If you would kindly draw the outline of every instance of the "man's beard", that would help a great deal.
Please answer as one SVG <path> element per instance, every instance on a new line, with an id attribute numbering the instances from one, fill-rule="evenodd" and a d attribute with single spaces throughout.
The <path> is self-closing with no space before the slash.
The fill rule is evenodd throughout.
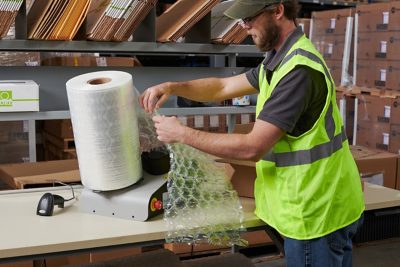
<path id="1" fill-rule="evenodd" d="M 267 26 L 261 34 L 260 33 L 259 39 L 255 40 L 253 39 L 254 42 L 260 51 L 264 52 L 271 51 L 275 47 L 279 40 L 280 36 L 280 29 L 278 25 L 271 19 L 267 22 Z"/>

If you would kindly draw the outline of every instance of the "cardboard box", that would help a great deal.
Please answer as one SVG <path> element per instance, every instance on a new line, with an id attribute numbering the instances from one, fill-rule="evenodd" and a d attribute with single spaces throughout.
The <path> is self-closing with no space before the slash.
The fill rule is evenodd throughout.
<path id="1" fill-rule="evenodd" d="M 217 162 L 221 162 L 226 164 L 226 170 L 228 177 L 229 177 L 233 187 L 237 192 L 240 197 L 247 197 L 254 198 L 254 184 L 256 177 L 256 163 L 251 161 L 238 160 L 226 159 L 218 159 Z"/>
<path id="2" fill-rule="evenodd" d="M 0 82 L 0 112 L 9 112 L 32 111 L 39 111 L 39 86 L 34 81 L 30 80 L 4 80 Z"/>
<path id="3" fill-rule="evenodd" d="M 393 82 L 391 81 L 392 77 L 391 74 L 389 77 L 389 62 L 385 60 L 364 60 L 360 59 L 357 63 L 357 72 L 356 85 L 360 87 L 375 88 L 382 89 L 386 88 L 388 83 L 390 84 Z"/>
<path id="4" fill-rule="evenodd" d="M 214 251 L 229 250 L 231 249 L 229 247 L 217 246 L 206 244 L 200 244 L 192 246 L 185 244 L 177 244 L 167 243 L 169 244 L 164 244 L 164 248 L 168 249 L 172 251 L 176 254 L 190 254 L 194 253 L 198 254 L 205 253 L 209 253 Z M 242 238 L 248 241 L 249 246 L 257 246 L 264 245 L 273 244 L 273 242 L 266 232 L 263 230 L 258 230 L 260 231 L 245 232 L 241 234 Z"/>
<path id="5" fill-rule="evenodd" d="M 342 66 L 342 60 L 337 60 L 325 59 L 325 61 L 332 77 L 336 85 L 337 86 L 339 86 L 341 84 Z"/>
<path id="6" fill-rule="evenodd" d="M 42 65 L 45 66 L 98 66 L 105 67 L 109 66 L 116 67 L 127 67 L 142 66 L 138 59 L 134 57 L 102 57 L 80 56 L 68 56 L 64 57 L 55 57 L 47 58 L 42 60 Z"/>
<path id="7" fill-rule="evenodd" d="M 115 249 L 111 249 L 107 251 L 99 252 L 94 252 L 90 253 L 90 262 L 95 263 L 93 262 L 98 262 L 110 260 L 118 258 L 130 256 L 135 255 L 142 253 L 142 249 L 143 248 L 135 246 L 131 246 L 133 247 Z"/>
<path id="8" fill-rule="evenodd" d="M 168 244 L 164 244 L 164 248 L 169 250 L 175 253 L 176 254 L 204 254 L 218 251 L 219 252 L 223 250 L 230 250 L 230 248 L 229 247 L 219 246 L 207 244 L 198 244 L 194 245 L 184 244 L 166 243 Z"/>
<path id="9" fill-rule="evenodd" d="M 34 262 L 32 261 L 23 261 L 21 262 L 17 261 L 19 262 L 8 263 L 0 264 L 0 267 L 34 267 Z"/>
<path id="10" fill-rule="evenodd" d="M 135 57 L 95 57 L 94 59 L 96 63 L 95 65 L 97 66 L 114 67 L 135 67 L 142 66 L 142 65 L 139 60 Z"/>
<path id="11" fill-rule="evenodd" d="M 361 32 L 389 31 L 390 11 L 390 3 L 377 3 L 375 4 L 365 4 L 357 5 L 356 10 L 359 18 L 358 27 L 358 31 Z"/>
<path id="12" fill-rule="evenodd" d="M 62 138 L 74 138 L 72 124 L 70 119 L 65 119 L 63 120 L 45 120 L 43 124 L 43 130 L 57 137 Z"/>
<path id="13" fill-rule="evenodd" d="M 382 123 L 390 123 L 391 114 L 392 98 L 383 98 L 378 96 L 364 95 L 358 95 L 358 122 Z"/>
<path id="14" fill-rule="evenodd" d="M 237 191 L 239 196 L 243 197 L 247 197 L 254 198 L 254 184 L 256 177 L 255 162 L 242 160 L 222 159 L 216 159 L 217 162 L 225 163 L 226 171 L 234 189 Z M 244 134 L 249 133 L 252 129 L 255 123 L 250 123 L 246 124 L 236 124 L 233 133 L 237 133 Z"/>
<path id="15" fill-rule="evenodd" d="M 30 187 L 35 187 L 47 185 L 52 185 L 54 180 L 66 183 L 80 182 L 80 177 L 77 160 L 73 159 L 71 160 L 67 160 L 51 161 L 31 163 L 10 164 L 0 165 L 0 179 L 1 179 L 12 188 L 19 189 Z"/>
<path id="16" fill-rule="evenodd" d="M 390 135 L 390 123 L 383 123 L 367 121 L 363 121 L 361 122 L 357 122 L 356 143 L 358 145 L 366 147 L 373 149 L 377 149 L 385 151 L 389 151 Z"/>
<path id="17" fill-rule="evenodd" d="M 377 59 L 396 60 L 400 60 L 400 52 L 398 48 L 400 44 L 400 32 L 372 32 L 368 33 L 359 33 L 357 43 L 358 43 L 357 52 L 357 59 Z"/>
<path id="18" fill-rule="evenodd" d="M 359 16 L 359 32 L 389 31 L 400 31 L 400 3 L 397 1 L 392 1 L 390 2 L 370 4 L 361 4 L 357 5 L 356 11 Z"/>
<path id="19" fill-rule="evenodd" d="M 368 148 L 361 146 L 350 146 L 351 151 L 353 156 L 355 160 L 361 176 L 365 174 L 376 174 L 383 173 L 383 185 L 386 187 L 393 188 L 393 190 L 396 186 L 397 175 L 398 155 L 386 152 Z"/>
<path id="20" fill-rule="evenodd" d="M 400 124 L 391 124 L 390 127 L 390 137 L 389 148 L 389 152 L 400 155 Z M 400 169 L 398 169 L 399 174 L 400 173 Z"/>
<path id="21" fill-rule="evenodd" d="M 233 133 L 238 133 L 243 134 L 250 133 L 254 126 L 254 122 L 250 123 L 242 124 L 236 124 L 234 128 Z"/>
<path id="22" fill-rule="evenodd" d="M 321 35 L 319 36 L 315 36 L 312 41 L 315 46 L 325 59 L 337 60 L 341 60 L 343 59 L 343 55 L 345 40 L 345 35 Z"/>
<path id="23" fill-rule="evenodd" d="M 344 35 L 346 32 L 347 17 L 353 16 L 354 9 L 350 8 L 344 8 L 346 9 L 341 9 L 321 11 L 312 12 L 311 17 L 313 21 L 313 29 L 312 37 L 323 35 L 328 35 L 339 34 Z"/>
<path id="24" fill-rule="evenodd" d="M 393 124 L 400 124 L 400 99 L 398 98 L 394 98 L 392 99 L 391 108 L 391 114 L 390 123 Z"/>
<path id="25" fill-rule="evenodd" d="M 357 66 L 357 80 L 356 82 L 357 86 L 363 86 L 371 88 L 386 89 L 396 91 L 400 91 L 400 61 L 374 60 L 365 60 L 359 59 Z"/>
<path id="26" fill-rule="evenodd" d="M 398 158 L 397 163 L 397 174 L 396 185 L 396 189 L 399 190 L 400 190 L 400 158 Z"/>
<path id="27" fill-rule="evenodd" d="M 400 31 L 400 2 L 396 1 L 393 1 L 389 3 L 390 5 L 389 26 L 389 31 Z"/>
<path id="28" fill-rule="evenodd" d="M 45 262 L 44 266 L 49 267 L 56 267 L 68 265 L 75 265 L 86 264 L 90 263 L 90 254 L 88 253 L 82 253 L 84 254 L 72 255 L 68 256 L 50 257 L 45 259 Z M 42 263 L 40 259 L 37 266 L 42 266 L 43 262 Z"/>

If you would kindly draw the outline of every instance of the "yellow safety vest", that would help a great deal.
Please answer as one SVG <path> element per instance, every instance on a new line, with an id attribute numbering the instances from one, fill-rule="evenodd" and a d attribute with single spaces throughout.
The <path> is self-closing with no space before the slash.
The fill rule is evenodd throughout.
<path id="1" fill-rule="evenodd" d="M 260 92 L 258 96 L 256 111 L 257 116 L 281 79 L 298 65 L 304 65 L 314 69 L 324 74 L 328 92 L 324 107 L 318 119 L 311 129 L 297 137 L 286 134 L 273 147 L 256 165 L 257 177 L 255 184 L 256 215 L 285 236 L 299 240 L 317 238 L 344 227 L 359 219 L 364 209 L 364 203 L 359 174 L 354 160 L 351 154 L 338 108 L 336 103 L 335 86 L 324 61 L 322 57 L 309 40 L 303 35 L 291 48 L 273 74 L 270 85 L 265 77 L 264 68 L 260 67 Z"/>

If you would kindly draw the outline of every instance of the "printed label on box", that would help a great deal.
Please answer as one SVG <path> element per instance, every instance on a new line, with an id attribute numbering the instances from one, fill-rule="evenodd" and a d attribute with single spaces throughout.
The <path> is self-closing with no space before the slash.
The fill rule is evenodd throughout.
<path id="1" fill-rule="evenodd" d="M 330 43 L 328 45 L 328 52 L 327 53 L 329 54 L 333 54 L 333 45 L 334 44 Z"/>
<path id="2" fill-rule="evenodd" d="M 10 90 L 4 90 L 0 91 L 0 106 L 3 107 L 12 107 L 13 105 L 12 91 Z"/>
<path id="3" fill-rule="evenodd" d="M 389 118 L 390 118 L 391 112 L 391 106 L 387 106 L 387 104 L 384 108 L 384 117 Z"/>
<path id="4" fill-rule="evenodd" d="M 381 43 L 380 48 L 380 52 L 383 53 L 387 53 L 387 41 L 380 41 L 380 45 Z"/>
<path id="5" fill-rule="evenodd" d="M 386 81 L 386 69 L 381 69 L 380 72 L 380 81 Z"/>
<path id="6" fill-rule="evenodd" d="M 382 24 L 389 24 L 389 12 L 387 11 L 383 12 L 382 13 Z"/>
<path id="7" fill-rule="evenodd" d="M 335 29 L 336 23 L 336 19 L 335 18 L 331 18 L 330 21 L 330 29 Z"/>
<path id="8" fill-rule="evenodd" d="M 383 144 L 385 145 L 389 145 L 389 134 L 387 133 L 382 133 L 383 139 Z"/>

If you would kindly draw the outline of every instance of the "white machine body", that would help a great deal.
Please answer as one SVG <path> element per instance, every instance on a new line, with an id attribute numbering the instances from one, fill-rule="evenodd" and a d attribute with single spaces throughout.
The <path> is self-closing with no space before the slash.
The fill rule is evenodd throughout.
<path id="1" fill-rule="evenodd" d="M 156 176 L 143 172 L 143 178 L 135 184 L 126 188 L 112 191 L 95 191 L 85 188 L 82 193 L 79 199 L 79 209 L 84 212 L 89 213 L 132 220 L 139 221 L 145 221 L 152 217 L 162 213 L 163 209 L 159 205 L 155 207 L 155 203 L 162 203 L 162 194 L 167 191 L 166 184 L 166 175 L 160 175 Z"/>

